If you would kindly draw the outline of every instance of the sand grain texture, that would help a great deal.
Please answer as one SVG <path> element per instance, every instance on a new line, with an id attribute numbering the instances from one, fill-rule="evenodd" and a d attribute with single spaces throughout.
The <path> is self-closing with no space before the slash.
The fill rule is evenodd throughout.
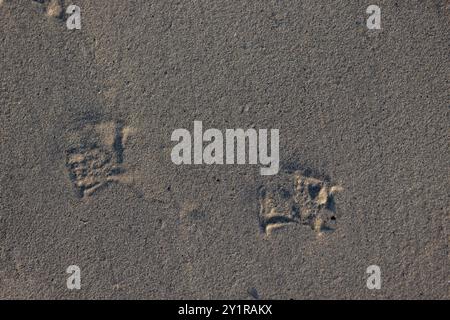
<path id="1" fill-rule="evenodd" d="M 382 31 L 368 31 L 365 25 L 367 1 L 352 1 L 243 1 L 76 1 L 82 13 L 82 30 L 67 30 L 64 12 L 70 1 L 2 1 L 0 10 L 0 298 L 63 299 L 175 298 L 300 299 L 325 298 L 354 299 L 448 299 L 448 140 L 449 10 L 444 1 L 377 1 L 382 9 Z M 172 130 L 192 127 L 194 120 L 200 120 L 209 128 L 280 128 L 281 175 L 261 177 L 257 166 L 175 166 L 170 159 Z M 271 222 L 284 224 L 268 233 L 261 229 L 261 190 L 289 189 L 295 172 L 312 179 L 311 198 L 275 192 L 282 203 L 271 212 L 285 217 Z M 65 268 L 75 264 L 82 269 L 82 290 L 67 291 Z M 382 290 L 367 290 L 365 268 L 374 264 L 382 267 Z M 335 185 L 335 215 L 320 218 Z M 311 217 L 291 216 L 292 203 L 313 209 Z M 333 217 L 332 233 L 324 229 Z"/>

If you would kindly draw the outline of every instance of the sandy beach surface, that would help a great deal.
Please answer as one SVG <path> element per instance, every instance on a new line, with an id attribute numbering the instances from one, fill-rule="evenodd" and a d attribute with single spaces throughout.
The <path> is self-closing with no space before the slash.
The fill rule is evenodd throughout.
<path id="1" fill-rule="evenodd" d="M 173 1 L 1 0 L 0 11 L 0 299 L 448 299 L 449 263 L 448 247 L 449 169 L 449 6 L 447 1 L 359 1 L 270 0 L 259 1 L 203 0 Z M 202 121 L 204 128 L 279 129 L 279 174 L 262 176 L 258 164 L 175 165 L 171 159 L 173 130 L 184 128 L 192 132 L 195 121 Z M 373 3 L 381 7 L 381 30 L 368 30 L 366 8 Z M 81 9 L 81 29 L 68 30 L 66 9 L 73 3 Z M 66 269 L 73 264 L 81 269 L 81 290 L 68 290 Z M 367 267 L 375 265 L 381 270 L 381 289 L 369 290 Z"/>

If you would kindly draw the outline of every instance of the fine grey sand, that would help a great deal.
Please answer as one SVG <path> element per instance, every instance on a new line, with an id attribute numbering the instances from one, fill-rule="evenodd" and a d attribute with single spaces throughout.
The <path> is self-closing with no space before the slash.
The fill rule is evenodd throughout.
<path id="1" fill-rule="evenodd" d="M 205 0 L 71 1 L 0 0 L 0 299 L 444 299 L 448 299 L 449 117 L 449 6 L 447 1 L 342 1 L 287 0 L 257 1 Z M 174 165 L 171 160 L 171 133 L 180 127 L 191 130 L 195 119 L 203 122 L 204 128 L 275 128 L 280 130 L 280 173 L 263 177 L 255 165 Z M 81 30 L 67 30 L 65 9 L 71 4 L 81 7 Z M 366 29 L 366 8 L 373 3 L 381 7 L 381 30 Z M 66 268 L 72 264 L 81 268 L 81 290 L 68 290 Z M 366 269 L 373 264 L 381 267 L 381 289 L 368 290 Z"/>

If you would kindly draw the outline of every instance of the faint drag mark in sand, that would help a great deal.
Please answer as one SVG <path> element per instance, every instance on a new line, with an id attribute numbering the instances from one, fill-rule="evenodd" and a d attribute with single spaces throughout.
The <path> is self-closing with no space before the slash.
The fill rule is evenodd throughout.
<path id="1" fill-rule="evenodd" d="M 334 226 L 336 223 L 336 217 L 335 194 L 343 190 L 340 186 L 332 185 L 328 179 L 322 179 L 318 177 L 311 176 L 309 173 L 298 170 L 293 172 L 281 172 L 274 183 L 263 186 L 259 191 L 260 211 L 258 216 L 260 229 L 266 235 L 270 235 L 273 231 L 292 224 L 298 224 L 307 225 L 319 235 L 325 232 L 334 230 Z"/>
<path id="2" fill-rule="evenodd" d="M 108 185 L 110 183 L 123 183 L 130 185 L 132 181 L 131 176 L 127 174 L 127 167 L 124 161 L 124 155 L 125 145 L 133 129 L 126 126 L 121 122 L 115 122 L 111 121 L 85 125 L 77 129 L 71 138 L 76 141 L 73 146 L 66 150 L 66 167 L 68 171 L 70 179 L 75 188 L 77 195 L 81 198 L 92 195 L 97 190 Z"/>
<path id="3" fill-rule="evenodd" d="M 212 237 L 216 236 L 213 223 L 210 218 L 208 212 L 208 206 L 204 201 L 196 199 L 197 200 L 184 200 L 180 203 L 176 205 L 179 213 L 178 220 L 178 230 L 177 234 L 179 238 L 180 244 L 177 248 L 180 266 L 183 274 L 184 283 L 183 284 L 191 296 L 197 299 L 205 296 L 209 297 L 208 293 L 201 293 L 196 290 L 200 287 L 205 287 L 207 284 L 205 280 L 205 273 L 209 269 L 208 264 L 210 257 L 208 254 L 209 248 L 214 241 Z"/>
<path id="4" fill-rule="evenodd" d="M 207 215 L 205 211 L 201 209 L 199 205 L 198 205 L 194 203 L 190 202 L 183 205 L 180 211 L 180 215 L 181 219 L 187 219 L 194 222 L 200 221 L 205 219 Z"/>

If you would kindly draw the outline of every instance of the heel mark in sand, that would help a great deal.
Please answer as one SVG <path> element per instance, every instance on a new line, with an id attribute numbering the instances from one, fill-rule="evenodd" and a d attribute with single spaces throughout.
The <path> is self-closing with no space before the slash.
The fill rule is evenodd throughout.
<path id="1" fill-rule="evenodd" d="M 301 171 L 295 171 L 291 173 L 280 173 L 281 177 L 278 177 L 278 183 L 261 188 L 260 193 L 260 204 L 259 223 L 261 231 L 269 236 L 273 231 L 291 224 L 298 224 L 307 225 L 319 235 L 325 232 L 334 230 L 332 226 L 336 223 L 336 217 L 335 194 L 343 190 L 342 187 L 333 185 L 327 180 L 309 176 L 308 174 Z"/>

